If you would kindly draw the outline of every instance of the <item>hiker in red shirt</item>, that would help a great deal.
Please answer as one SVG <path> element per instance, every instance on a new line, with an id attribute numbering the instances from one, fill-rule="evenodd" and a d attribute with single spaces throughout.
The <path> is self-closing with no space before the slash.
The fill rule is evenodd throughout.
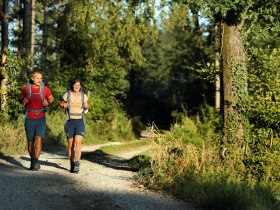
<path id="1" fill-rule="evenodd" d="M 49 88 L 43 84 L 43 76 L 41 72 L 35 71 L 32 76 L 31 82 L 28 85 L 24 86 L 20 95 L 19 98 L 25 105 L 25 122 L 24 120 L 26 136 L 28 143 L 28 150 L 31 160 L 30 170 L 40 170 L 40 165 L 38 161 L 39 157 L 41 153 L 42 145 L 42 141 L 44 137 L 46 129 L 46 122 L 45 113 L 47 108 L 50 104 L 54 102 L 54 98 Z"/>

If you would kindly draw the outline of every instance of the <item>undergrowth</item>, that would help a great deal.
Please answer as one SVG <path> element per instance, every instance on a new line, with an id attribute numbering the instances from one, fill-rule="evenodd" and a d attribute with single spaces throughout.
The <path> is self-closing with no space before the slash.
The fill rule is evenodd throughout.
<path id="1" fill-rule="evenodd" d="M 94 121 L 89 118 L 91 117 L 86 115 L 86 130 L 83 142 L 83 144 L 88 145 L 99 144 L 107 142 L 119 142 L 130 141 L 135 140 L 135 136 L 132 131 L 132 122 L 121 113 L 115 113 L 110 122 L 102 121 Z M 60 110 L 53 110 L 49 111 L 46 115 L 47 125 L 45 136 L 43 142 L 43 150 L 58 150 L 62 148 L 67 147 L 67 139 L 64 130 L 64 125 L 66 117 L 64 111 L 59 109 Z M 1 128 L 2 131 L 0 135 L 0 152 L 4 154 L 18 154 L 26 151 L 27 143 L 25 134 L 24 125 L 21 118 L 18 122 L 2 123 Z"/>
<path id="2" fill-rule="evenodd" d="M 1 124 L 0 141 L 0 153 L 6 155 L 17 153 L 18 154 L 23 154 L 27 152 L 27 147 L 26 138 L 24 130 L 24 125 L 19 122 L 20 123 L 10 124 Z"/>
<path id="3" fill-rule="evenodd" d="M 139 156 L 138 161 L 134 160 L 138 165 L 140 181 L 150 188 L 164 190 L 177 196 L 191 203 L 195 206 L 204 209 L 222 209 L 242 209 L 246 210 L 255 209 L 266 210 L 279 209 L 279 182 L 277 178 L 277 174 L 267 174 L 267 176 L 276 178 L 266 178 L 259 180 L 250 174 L 246 166 L 237 166 L 242 160 L 233 159 L 225 162 L 220 155 L 219 135 L 212 129 L 214 128 L 210 122 L 217 122 L 209 118 L 205 121 L 201 121 L 196 118 L 190 119 L 185 115 L 180 122 L 175 122 L 170 131 L 163 134 L 154 126 L 152 138 L 154 150 L 149 153 L 147 157 Z M 275 157 L 270 163 L 277 167 L 277 159 Z M 273 169 L 268 172 L 272 173 Z"/>

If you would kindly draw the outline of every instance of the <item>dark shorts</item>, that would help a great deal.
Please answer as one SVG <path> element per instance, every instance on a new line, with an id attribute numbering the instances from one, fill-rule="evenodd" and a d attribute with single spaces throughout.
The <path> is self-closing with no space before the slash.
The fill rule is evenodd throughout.
<path id="1" fill-rule="evenodd" d="M 45 133 L 46 129 L 46 120 L 45 116 L 37 119 L 33 119 L 27 118 L 25 120 L 25 127 L 26 137 L 28 141 L 33 141 L 35 138 L 35 136 L 39 136 L 43 138 L 44 138 Z"/>
<path id="2" fill-rule="evenodd" d="M 85 124 L 83 119 L 71 119 L 66 121 L 65 127 L 64 127 L 67 138 L 74 138 L 75 134 L 76 135 L 84 136 L 85 130 Z"/>

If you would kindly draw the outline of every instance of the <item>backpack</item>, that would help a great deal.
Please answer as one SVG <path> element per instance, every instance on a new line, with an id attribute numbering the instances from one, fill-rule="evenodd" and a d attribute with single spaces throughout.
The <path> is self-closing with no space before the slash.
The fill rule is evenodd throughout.
<path id="1" fill-rule="evenodd" d="M 31 109 L 27 109 L 26 105 L 25 108 L 24 113 L 25 115 L 23 121 L 24 123 L 27 116 L 28 112 L 35 112 L 37 115 L 42 112 L 47 112 L 47 107 L 42 107 L 42 109 L 33 110 Z M 35 94 L 40 94 L 40 96 L 43 103 L 44 99 L 44 89 L 45 85 L 43 81 L 40 85 L 40 92 L 38 93 L 32 93 Z M 32 92 L 31 91 L 31 87 L 32 83 L 33 82 L 29 81 L 26 86 L 27 86 L 28 90 L 27 96 L 28 100 L 30 100 Z"/>
<path id="2" fill-rule="evenodd" d="M 44 100 L 44 87 L 45 85 L 43 81 L 40 85 L 40 92 L 39 93 L 42 100 L 43 103 Z M 27 85 L 28 89 L 28 92 L 27 97 L 29 101 L 31 97 L 31 87 L 32 83 L 30 82 L 29 81 Z M 37 94 L 38 94 L 38 93 L 34 93 Z"/>
<path id="3" fill-rule="evenodd" d="M 68 105 L 67 109 L 64 110 L 66 115 L 67 115 L 67 119 L 70 119 L 70 116 L 82 116 L 85 122 L 85 118 L 84 116 L 88 111 L 83 108 L 84 106 L 84 95 L 86 94 L 87 90 L 85 87 L 81 87 L 80 91 L 81 93 L 81 109 L 83 110 L 81 114 L 77 114 L 71 113 L 69 112 L 70 108 L 71 94 L 70 95 L 71 89 L 70 87 L 67 87 L 67 91 L 63 93 L 60 99 L 61 100 L 63 100 L 63 96 L 66 92 L 67 94 L 67 101 Z"/>
<path id="4" fill-rule="evenodd" d="M 81 90 L 81 103 L 82 101 L 81 109 L 83 110 L 82 113 L 78 114 L 74 113 L 70 113 L 70 106 L 71 96 L 70 98 L 71 94 L 70 95 L 71 91 L 72 90 L 69 90 L 67 91 L 63 94 L 63 96 L 66 92 L 67 94 L 67 100 L 68 106 L 66 110 L 65 108 L 65 113 L 66 113 L 69 120 L 71 116 L 82 116 L 83 120 L 84 118 L 85 110 L 83 109 L 84 105 L 84 94 L 85 94 L 83 90 Z"/>

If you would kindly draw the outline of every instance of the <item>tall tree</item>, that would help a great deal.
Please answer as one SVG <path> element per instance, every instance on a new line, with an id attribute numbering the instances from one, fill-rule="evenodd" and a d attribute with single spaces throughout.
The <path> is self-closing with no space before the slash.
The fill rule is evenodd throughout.
<path id="1" fill-rule="evenodd" d="M 22 51 L 21 53 L 24 58 L 29 62 L 23 70 L 23 75 L 27 75 L 28 72 L 33 68 L 34 62 L 34 57 L 35 37 L 35 10 L 36 0 L 24 0 L 23 15 L 23 21 L 22 42 Z"/>
<path id="2" fill-rule="evenodd" d="M 7 83 L 8 77 L 6 73 L 5 67 L 6 59 L 6 54 L 8 47 L 8 0 L 3 0 L 1 6 L 2 6 L 1 9 L 2 11 L 0 15 L 1 23 L 1 66 L 0 65 L 1 71 L 0 77 L 1 79 L 1 94 L 0 96 L 1 110 L 5 110 L 4 109 L 6 103 Z"/>
<path id="3" fill-rule="evenodd" d="M 83 78 L 89 89 L 94 91 L 95 97 L 100 99 L 100 103 L 104 104 L 99 114 L 104 114 L 108 118 L 112 118 L 115 109 L 120 109 L 120 101 L 125 99 L 129 87 L 128 74 L 134 64 L 143 62 L 144 58 L 141 49 L 141 42 L 145 37 L 154 36 L 152 26 L 146 22 L 145 12 L 148 7 L 149 1 L 141 4 L 136 13 L 130 9 L 124 1 L 71 1 L 64 7 L 63 14 L 58 22 L 58 35 L 57 37 L 60 42 L 60 50 L 63 50 L 61 62 L 64 73 L 60 75 L 67 80 L 75 75 Z M 101 116 L 97 115 L 93 116 L 97 118 Z"/>
<path id="4" fill-rule="evenodd" d="M 23 23 L 22 40 L 22 44 L 21 42 L 22 48 L 22 52 L 21 52 L 23 57 L 26 58 L 27 58 L 30 53 L 30 46 L 31 42 L 30 37 L 31 17 L 31 0 L 24 0 L 23 13 Z"/>
<path id="5" fill-rule="evenodd" d="M 220 45 L 220 35 L 219 37 L 220 31 L 220 25 L 216 24 L 214 27 L 214 43 L 216 52 L 215 53 L 215 108 L 217 113 L 220 113 L 221 109 L 221 76 L 220 53 L 217 49 Z"/>
<path id="6" fill-rule="evenodd" d="M 164 126 L 166 129 L 172 123 L 172 119 L 171 115 L 172 111 L 182 111 L 187 109 L 190 112 L 203 103 L 206 99 L 207 103 L 212 89 L 208 83 L 204 80 L 197 78 L 197 73 L 191 69 L 197 68 L 197 63 L 203 60 L 206 62 L 209 58 L 206 48 L 207 44 L 206 37 L 202 36 L 203 32 L 194 8 L 193 7 L 194 15 L 193 17 L 189 5 L 173 3 L 166 17 L 161 19 L 160 29 L 156 43 L 151 40 L 147 39 L 143 42 L 142 48 L 146 59 L 145 63 L 133 69 L 133 85 L 130 90 L 129 101 L 131 112 L 136 115 L 140 115 L 145 123 L 150 123 L 153 121 L 159 126 Z"/>
<path id="7" fill-rule="evenodd" d="M 252 27 L 255 22 L 262 18 L 270 20 L 272 25 L 275 19 L 274 16 L 276 15 L 279 8 L 279 1 L 276 7 L 271 1 L 267 0 L 263 1 L 259 0 L 247 0 L 249 1 L 238 0 L 233 2 L 228 0 L 199 0 L 195 2 L 190 0 L 186 0 L 187 3 L 196 5 L 201 7 L 201 11 L 205 12 L 215 18 L 216 22 L 221 24 L 221 61 L 223 76 L 223 109 L 225 134 L 223 140 L 223 157 L 227 152 L 229 159 L 237 154 L 237 156 L 242 155 L 242 148 L 244 137 L 244 130 L 245 128 L 243 110 L 244 112 L 245 101 L 248 97 L 246 61 L 246 57 L 242 34 L 243 36 L 244 29 Z"/>
<path id="8" fill-rule="evenodd" d="M 9 5 L 8 4 L 8 0 L 3 0 L 1 5 L 2 7 L 1 9 L 2 11 L 0 15 L 1 19 L 1 45 L 2 51 L 6 51 L 8 47 L 8 41 L 9 43 L 8 36 L 8 18 L 9 20 L 8 13 L 8 9 Z"/>
<path id="9" fill-rule="evenodd" d="M 16 1 L 11 1 L 10 6 L 10 12 L 9 17 L 10 15 L 10 21 L 13 26 L 10 30 L 11 35 L 9 40 L 10 46 L 17 50 L 17 52 L 22 52 L 22 41 L 23 35 L 22 37 L 23 19 L 23 9 L 24 3 L 23 5 L 23 0 L 18 0 Z"/>
<path id="10" fill-rule="evenodd" d="M 43 72 L 46 68 L 47 53 L 48 41 L 48 31 L 49 13 L 49 8 L 48 1 L 44 1 L 46 2 L 43 2 L 44 14 L 42 30 L 43 37 L 42 42 L 42 57 L 41 68 Z"/>
<path id="11" fill-rule="evenodd" d="M 36 0 L 31 0 L 31 2 L 30 9 L 31 9 L 29 21 L 30 21 L 30 52 L 30 61 L 31 59 L 30 65 L 31 70 L 34 66 L 35 48 L 35 32 L 36 24 L 35 26 L 36 12 L 35 8 L 36 4 Z"/>

